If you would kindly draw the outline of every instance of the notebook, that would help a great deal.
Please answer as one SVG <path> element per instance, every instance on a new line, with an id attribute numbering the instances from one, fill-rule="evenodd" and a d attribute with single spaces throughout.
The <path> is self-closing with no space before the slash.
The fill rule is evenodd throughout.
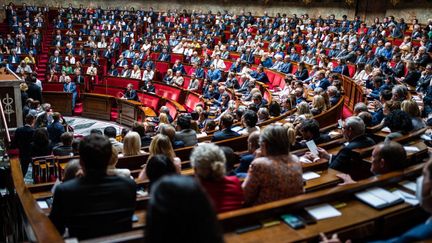
<path id="1" fill-rule="evenodd" d="M 327 219 L 328 218 L 337 217 L 342 215 L 342 213 L 328 203 L 323 203 L 325 204 L 314 205 L 316 206 L 305 207 L 305 210 L 312 216 L 317 220 Z"/>
<path id="2" fill-rule="evenodd" d="M 378 187 L 374 187 L 364 191 L 356 193 L 355 194 L 356 197 L 365 203 L 377 209 L 381 209 L 389 207 L 403 202 L 404 200 L 400 197 L 384 189 Z"/>
<path id="3" fill-rule="evenodd" d="M 302 176 L 305 181 L 312 180 L 310 179 L 315 179 L 320 177 L 320 175 L 314 172 L 304 172 Z"/>

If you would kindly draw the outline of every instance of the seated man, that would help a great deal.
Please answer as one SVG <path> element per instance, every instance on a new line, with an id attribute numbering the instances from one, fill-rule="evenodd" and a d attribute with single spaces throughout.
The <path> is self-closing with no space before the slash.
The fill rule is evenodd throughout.
<path id="1" fill-rule="evenodd" d="M 372 152 L 372 162 L 370 170 L 374 175 L 379 175 L 403 169 L 408 166 L 407 159 L 407 155 L 405 150 L 403 146 L 399 143 L 392 141 L 381 143 L 375 146 Z M 336 175 L 345 181 L 341 184 L 347 184 L 356 183 L 348 174 L 338 174 Z"/>
<path id="2" fill-rule="evenodd" d="M 248 138 L 248 151 L 247 153 L 240 156 L 240 164 L 238 168 L 235 171 L 236 175 L 241 177 L 245 177 L 251 163 L 254 159 L 255 157 L 255 153 L 259 147 L 259 137 L 260 133 L 259 131 L 255 131 L 250 134 Z"/>
<path id="3" fill-rule="evenodd" d="M 72 146 L 73 138 L 73 134 L 68 132 L 64 132 L 60 137 L 61 144 L 53 148 L 53 155 L 56 156 L 66 156 L 73 155 L 73 150 Z"/>
<path id="4" fill-rule="evenodd" d="M 240 136 L 240 134 L 232 130 L 231 128 L 233 124 L 233 120 L 234 120 L 233 116 L 229 114 L 226 114 L 222 116 L 220 122 L 220 131 L 215 132 L 211 141 L 214 142 L 223 140 L 231 138 Z"/>
<path id="5" fill-rule="evenodd" d="M 180 115 L 177 120 L 177 124 L 178 130 L 175 135 L 175 140 L 184 142 L 184 146 L 192 146 L 197 144 L 198 142 L 196 131 L 191 128 L 191 117 L 188 115 Z"/>
<path id="6" fill-rule="evenodd" d="M 375 145 L 375 142 L 370 138 L 365 135 L 365 125 L 362 119 L 356 116 L 353 116 L 346 119 L 343 126 L 343 135 L 348 142 L 348 144 L 341 149 L 336 155 L 332 155 L 322 148 L 318 148 L 319 156 L 320 158 L 329 159 L 329 168 L 330 168 L 349 174 L 354 177 L 356 170 L 354 160 L 355 155 L 352 151 L 353 149 L 369 147 Z M 313 161 L 313 155 L 308 153 L 309 156 L 312 155 L 310 159 Z"/>
<path id="7" fill-rule="evenodd" d="M 57 186 L 54 193 L 54 199 L 51 212 L 49 217 L 60 233 L 61 235 L 68 227 L 70 236 L 80 239 L 91 238 L 126 231 L 132 229 L 132 216 L 135 209 L 136 199 L 136 185 L 134 181 L 128 178 L 123 178 L 115 176 L 107 176 L 106 172 L 108 163 L 111 159 L 112 147 L 110 141 L 106 138 L 100 135 L 94 135 L 86 136 L 79 144 L 80 163 L 83 168 L 84 176 L 63 183 Z"/>
<path id="8" fill-rule="evenodd" d="M 136 90 L 133 89 L 133 84 L 129 83 L 127 86 L 126 92 L 124 94 L 123 98 L 129 100 L 139 101 L 139 100 Z"/>
<path id="9" fill-rule="evenodd" d="M 328 142 L 332 139 L 330 137 L 328 134 L 322 133 L 320 131 L 319 122 L 314 119 L 307 119 L 302 122 L 299 130 L 302 136 L 304 141 L 300 141 L 300 147 L 305 148 L 306 146 L 306 141 L 313 140 L 317 145 L 320 144 Z"/>

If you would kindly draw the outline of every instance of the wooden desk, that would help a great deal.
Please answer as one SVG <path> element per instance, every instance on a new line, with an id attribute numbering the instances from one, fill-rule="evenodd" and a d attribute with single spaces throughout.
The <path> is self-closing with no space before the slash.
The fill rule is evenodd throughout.
<path id="1" fill-rule="evenodd" d="M 117 99 L 118 116 L 117 121 L 119 124 L 124 125 L 131 127 L 133 126 L 133 125 L 138 119 L 140 108 L 142 106 L 141 102 L 134 101 L 130 100 L 121 99 Z"/>
<path id="2" fill-rule="evenodd" d="M 112 104 L 113 103 L 115 99 L 114 97 L 109 95 L 97 94 L 84 93 L 80 95 L 83 103 L 83 109 L 82 116 L 96 119 L 109 120 L 110 120 L 111 116 L 111 112 Z"/>
<path id="3" fill-rule="evenodd" d="M 45 91 L 41 94 L 44 100 L 44 102 L 51 104 L 53 110 L 59 112 L 63 115 L 67 116 L 71 116 L 72 114 L 72 93 L 65 92 Z"/>

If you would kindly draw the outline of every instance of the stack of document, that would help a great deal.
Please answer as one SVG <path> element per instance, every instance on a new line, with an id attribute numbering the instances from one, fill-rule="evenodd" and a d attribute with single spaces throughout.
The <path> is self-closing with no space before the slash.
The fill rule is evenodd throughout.
<path id="1" fill-rule="evenodd" d="M 367 204 L 375 208 L 380 209 L 384 208 L 389 207 L 396 204 L 401 203 L 404 201 L 402 198 L 384 189 L 378 187 L 374 187 L 362 192 L 356 193 L 355 194 L 356 197 Z"/>

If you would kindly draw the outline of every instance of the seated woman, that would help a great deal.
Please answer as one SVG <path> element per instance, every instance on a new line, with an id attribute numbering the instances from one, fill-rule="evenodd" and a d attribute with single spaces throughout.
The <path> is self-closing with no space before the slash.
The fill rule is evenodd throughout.
<path id="1" fill-rule="evenodd" d="M 406 135 L 413 130 L 413 125 L 410 116 L 405 112 L 401 110 L 394 110 L 387 115 L 384 121 L 384 126 L 388 127 L 390 129 L 391 133 L 386 136 L 385 141 L 389 141 L 402 136 Z"/>
<path id="2" fill-rule="evenodd" d="M 112 153 L 111 158 L 108 164 L 107 169 L 107 174 L 109 175 L 123 177 L 127 177 L 127 178 L 131 177 L 131 173 L 129 169 L 119 169 L 115 167 L 118 161 L 118 152 L 116 148 L 114 146 L 112 149 Z"/>
<path id="3" fill-rule="evenodd" d="M 172 69 L 168 69 L 166 74 L 163 79 L 163 83 L 164 82 L 167 84 L 172 84 L 173 81 L 172 81 L 174 77 L 173 72 L 173 70 Z"/>
<path id="4" fill-rule="evenodd" d="M 190 157 L 192 167 L 194 168 L 195 174 L 213 201 L 216 209 L 218 213 L 234 210 L 241 208 L 243 204 L 244 200 L 243 192 L 240 185 L 240 182 L 236 176 L 225 176 L 225 167 L 226 159 L 222 150 L 217 145 L 207 143 L 194 148 Z"/>
<path id="5" fill-rule="evenodd" d="M 316 95 L 313 97 L 311 113 L 314 115 L 318 115 L 327 110 L 327 106 L 324 97 L 321 95 Z"/>
<path id="6" fill-rule="evenodd" d="M 150 144 L 149 149 L 149 154 L 150 152 L 149 159 L 150 159 L 155 155 L 159 154 L 163 154 L 167 156 L 170 160 L 172 160 L 176 167 L 178 173 L 180 173 L 181 169 L 181 160 L 177 157 L 176 156 L 172 146 L 172 144 L 170 140 L 167 135 L 157 134 L 159 135 L 154 136 Z M 138 179 L 142 179 L 142 180 L 146 179 L 145 169 L 145 165 L 144 164 L 144 169 L 139 173 Z"/>
<path id="7" fill-rule="evenodd" d="M 222 234 L 217 221 L 216 214 L 207 195 L 197 181 L 193 177 L 177 176 L 167 176 L 162 178 L 154 184 L 148 205 L 146 217 L 145 238 L 145 242 L 151 243 L 162 242 L 196 242 L 219 243 L 224 242 Z M 193 233 L 189 233 L 191 229 L 195 229 Z"/>
<path id="8" fill-rule="evenodd" d="M 140 135 L 137 132 L 131 131 L 125 135 L 123 142 L 123 153 L 119 155 L 121 156 L 119 157 L 128 156 L 132 156 L 136 155 L 145 154 L 145 152 L 141 150 L 141 139 Z"/>
<path id="9" fill-rule="evenodd" d="M 289 139 L 286 127 L 274 125 L 269 125 L 261 132 L 259 142 L 262 157 L 255 158 L 251 164 L 246 178 L 242 185 L 245 195 L 247 205 L 256 205 L 278 200 L 301 194 L 304 192 L 302 174 L 302 168 L 296 156 L 290 154 Z"/>
<path id="10" fill-rule="evenodd" d="M 401 110 L 407 113 L 410 117 L 412 122 L 413 128 L 413 130 L 418 130 L 423 128 L 426 127 L 426 123 L 421 119 L 421 113 L 417 103 L 415 100 L 404 100 L 401 104 Z"/>
<path id="11" fill-rule="evenodd" d="M 173 161 L 169 159 L 166 155 L 160 154 L 151 157 L 147 162 L 144 171 L 145 169 L 145 174 L 149 181 L 149 186 L 148 188 L 150 192 L 151 188 L 154 183 L 162 177 L 166 175 L 170 175 L 179 174 L 176 167 L 173 162 Z"/>

